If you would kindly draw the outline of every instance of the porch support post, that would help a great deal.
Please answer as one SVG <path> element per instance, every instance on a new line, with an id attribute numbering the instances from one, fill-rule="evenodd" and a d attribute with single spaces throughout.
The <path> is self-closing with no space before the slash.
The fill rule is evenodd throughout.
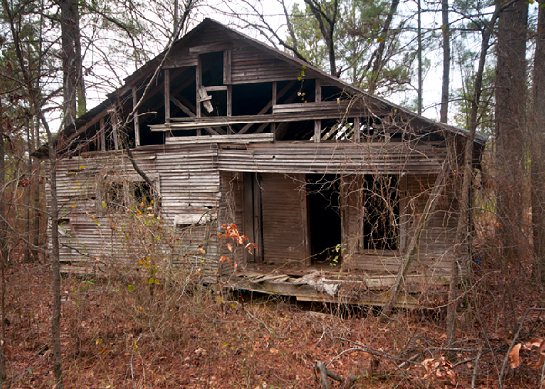
<path id="1" fill-rule="evenodd" d="M 358 117 L 354 118 L 354 142 L 359 143 L 361 142 L 361 132 L 360 119 L 361 118 Z"/>
<path id="2" fill-rule="evenodd" d="M 202 113 L 201 108 L 202 110 L 202 104 L 199 97 L 201 93 L 202 81 L 202 64 L 200 55 L 198 55 L 197 58 L 197 62 L 195 79 L 196 83 L 196 115 L 197 117 L 201 117 Z M 201 130 L 197 128 L 196 133 L 197 135 L 201 135 Z"/>
<path id="3" fill-rule="evenodd" d="M 112 110 L 110 118 L 112 127 L 112 131 L 114 143 L 114 146 L 115 150 L 119 150 L 118 130 L 117 132 L 118 126 L 118 118 L 117 111 L 115 107 L 113 107 Z"/>

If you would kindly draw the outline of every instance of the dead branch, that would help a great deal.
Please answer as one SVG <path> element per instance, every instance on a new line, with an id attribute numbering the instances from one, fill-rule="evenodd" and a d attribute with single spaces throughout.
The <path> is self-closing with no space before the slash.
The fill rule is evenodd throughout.
<path id="1" fill-rule="evenodd" d="M 317 361 L 316 362 L 316 368 L 320 373 L 320 380 L 322 389 L 329 389 L 329 384 L 327 378 L 327 372 L 328 372 L 323 362 Z"/>
<path id="2" fill-rule="evenodd" d="M 322 389 L 329 389 L 329 384 L 327 378 L 327 376 L 339 382 L 344 382 L 344 387 L 350 387 L 358 378 L 353 376 L 351 377 L 343 377 L 327 369 L 326 365 L 320 361 L 316 361 L 316 368 L 320 373 L 320 377 L 321 377 L 320 381 Z"/>

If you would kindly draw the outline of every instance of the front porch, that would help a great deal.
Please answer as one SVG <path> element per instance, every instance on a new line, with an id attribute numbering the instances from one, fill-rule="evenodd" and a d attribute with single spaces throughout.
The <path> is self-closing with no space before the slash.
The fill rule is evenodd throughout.
<path id="1" fill-rule="evenodd" d="M 355 305 L 380 306 L 384 305 L 387 301 L 390 288 L 395 282 L 396 274 L 370 274 L 363 272 L 343 271 L 341 266 L 335 267 L 328 264 L 319 264 L 308 266 L 293 266 L 279 267 L 272 265 L 261 264 L 257 265 L 253 264 L 244 269 L 237 271 L 227 278 L 225 285 L 232 289 L 280 296 L 295 297 L 297 301 L 311 301 L 325 303 L 335 303 Z M 405 280 L 405 293 L 401 293 L 395 307 L 402 308 L 428 308 L 437 307 L 441 301 L 446 301 L 448 284 L 450 280 L 449 276 L 444 274 L 440 275 L 420 274 L 415 273 L 407 276 Z"/>

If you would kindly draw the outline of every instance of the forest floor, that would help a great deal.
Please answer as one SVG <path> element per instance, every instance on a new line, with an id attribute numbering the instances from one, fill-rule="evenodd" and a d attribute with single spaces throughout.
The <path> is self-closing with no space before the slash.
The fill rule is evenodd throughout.
<path id="1" fill-rule="evenodd" d="M 398 311 L 388 323 L 379 323 L 377 312 L 354 307 L 331 305 L 302 306 L 290 300 L 217 294 L 185 278 L 167 289 L 161 285 L 149 286 L 143 282 L 131 284 L 121 279 L 84 279 L 70 276 L 62 280 L 62 322 L 61 336 L 63 355 L 64 383 L 66 388 L 262 388 L 320 388 L 320 373 L 316 369 L 317 361 L 325 363 L 329 370 L 345 378 L 344 383 L 329 379 L 332 388 L 413 388 L 456 387 L 497 388 L 499 374 L 512 334 L 491 323 L 485 337 L 483 327 L 471 324 L 461 315 L 456 363 L 446 363 L 444 311 Z M 6 269 L 5 288 L 5 335 L 4 388 L 51 388 L 53 384 L 50 323 L 52 309 L 49 266 L 41 264 L 18 264 Z M 539 356 L 536 351 L 522 351 L 522 365 L 507 372 L 504 382 L 506 388 L 539 388 L 541 370 L 532 366 Z M 544 331 L 540 315 L 528 321 L 536 333 Z M 494 320 L 494 315 L 483 315 L 482 320 Z"/>

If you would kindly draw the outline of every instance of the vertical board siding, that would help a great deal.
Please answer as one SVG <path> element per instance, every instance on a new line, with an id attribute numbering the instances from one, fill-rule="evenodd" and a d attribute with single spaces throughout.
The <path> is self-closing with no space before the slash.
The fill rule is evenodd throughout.
<path id="1" fill-rule="evenodd" d="M 280 265 L 292 262 L 304 263 L 306 256 L 303 232 L 301 202 L 300 190 L 304 190 L 304 183 L 296 181 L 294 178 L 280 174 L 262 174 L 262 202 L 263 224 L 264 262 Z"/>
<path id="2" fill-rule="evenodd" d="M 233 84 L 265 82 L 287 80 L 295 80 L 301 76 L 302 68 L 298 68 L 263 51 L 242 41 L 236 41 L 231 54 L 231 80 Z"/>

